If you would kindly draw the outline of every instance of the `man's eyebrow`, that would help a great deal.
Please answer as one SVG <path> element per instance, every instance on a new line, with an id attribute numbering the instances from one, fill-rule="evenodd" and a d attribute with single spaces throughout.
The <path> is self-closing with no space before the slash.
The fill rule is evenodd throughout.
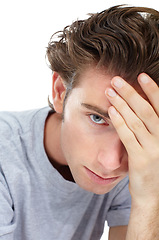
<path id="1" fill-rule="evenodd" d="M 92 110 L 98 113 L 106 118 L 110 119 L 108 112 L 103 110 L 103 109 L 100 108 L 94 105 L 89 104 L 85 103 L 81 103 L 81 105 L 90 110 Z"/>

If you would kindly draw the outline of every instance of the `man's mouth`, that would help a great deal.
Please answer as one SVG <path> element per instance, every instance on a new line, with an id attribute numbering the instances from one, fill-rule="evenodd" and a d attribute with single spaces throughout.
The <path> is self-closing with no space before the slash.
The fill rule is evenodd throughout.
<path id="1" fill-rule="evenodd" d="M 91 180 L 99 184 L 106 184 L 104 185 L 110 184 L 117 180 L 119 177 L 120 176 L 115 176 L 111 177 L 113 176 L 105 178 L 104 178 L 92 171 L 86 167 L 85 167 L 87 174 Z"/>

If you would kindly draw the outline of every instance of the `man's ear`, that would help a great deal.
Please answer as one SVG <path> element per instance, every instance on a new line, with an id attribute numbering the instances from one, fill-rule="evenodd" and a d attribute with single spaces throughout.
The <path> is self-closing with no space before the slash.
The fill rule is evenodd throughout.
<path id="1" fill-rule="evenodd" d="M 66 92 L 66 88 L 64 84 L 64 82 L 60 75 L 56 72 L 53 73 L 52 81 L 53 79 L 52 86 L 52 92 L 53 104 L 54 108 L 57 113 L 63 113 L 63 104 Z"/>

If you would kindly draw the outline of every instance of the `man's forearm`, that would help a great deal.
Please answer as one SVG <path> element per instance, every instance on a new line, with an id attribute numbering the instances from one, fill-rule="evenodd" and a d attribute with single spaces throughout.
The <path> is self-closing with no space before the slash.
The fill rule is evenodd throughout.
<path id="1" fill-rule="evenodd" d="M 130 218 L 126 240 L 158 240 L 159 238 L 159 208 L 158 204 L 155 204 L 150 202 L 147 204 L 143 203 L 141 207 L 136 205 L 137 204 L 132 204 L 132 208 Z"/>

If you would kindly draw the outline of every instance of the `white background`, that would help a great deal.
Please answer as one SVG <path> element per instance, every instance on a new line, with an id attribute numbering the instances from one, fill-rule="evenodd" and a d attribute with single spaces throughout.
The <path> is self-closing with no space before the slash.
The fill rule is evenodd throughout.
<path id="1" fill-rule="evenodd" d="M 129 0 L 125 1 L 113 0 L 100 0 L 96 1 L 88 0 L 42 0 L 6 0 L 0 2 L 0 111 L 3 110 L 19 111 L 29 109 L 42 107 L 47 105 L 47 99 L 48 95 L 51 95 L 51 80 L 52 74 L 46 63 L 45 55 L 47 44 L 52 34 L 57 31 L 62 29 L 67 25 L 78 18 L 80 19 L 87 18 L 86 13 L 92 13 L 101 11 L 111 6 L 121 4 L 128 4 L 138 6 L 142 6 L 151 7 L 159 10 L 159 3 L 155 0 Z M 107 239 L 106 234 L 105 234 L 102 239 Z"/>

